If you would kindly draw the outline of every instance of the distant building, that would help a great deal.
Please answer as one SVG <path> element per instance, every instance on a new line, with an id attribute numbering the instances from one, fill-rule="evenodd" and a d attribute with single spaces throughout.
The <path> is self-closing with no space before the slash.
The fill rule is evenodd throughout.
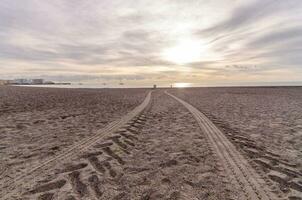
<path id="1" fill-rule="evenodd" d="M 43 84 L 44 82 L 44 80 L 42 79 L 32 79 L 31 82 L 31 84 L 38 85 L 39 84 Z"/>
<path id="2" fill-rule="evenodd" d="M 24 85 L 31 84 L 31 80 L 25 79 L 14 79 L 13 82 L 13 84 Z"/>
<path id="3" fill-rule="evenodd" d="M 71 83 L 66 82 L 63 82 L 59 83 L 54 83 L 57 85 L 71 85 Z"/>
<path id="4" fill-rule="evenodd" d="M 55 84 L 54 82 L 50 81 L 45 81 L 42 83 L 48 85 Z"/>

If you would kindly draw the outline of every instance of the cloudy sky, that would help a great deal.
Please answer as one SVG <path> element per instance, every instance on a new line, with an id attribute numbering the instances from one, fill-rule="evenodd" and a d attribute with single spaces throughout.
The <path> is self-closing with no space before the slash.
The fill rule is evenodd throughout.
<path id="1" fill-rule="evenodd" d="M 302 0 L 140 0 L 32 0 L 0 0 L 0 79 L 9 79 L 23 77 L 41 77 L 51 80 L 67 81 L 89 83 L 103 83 L 114 84 L 122 81 L 129 85 L 148 85 L 156 83 L 160 85 L 169 85 L 173 83 L 192 83 L 197 85 L 228 84 L 287 81 L 302 81 Z"/>

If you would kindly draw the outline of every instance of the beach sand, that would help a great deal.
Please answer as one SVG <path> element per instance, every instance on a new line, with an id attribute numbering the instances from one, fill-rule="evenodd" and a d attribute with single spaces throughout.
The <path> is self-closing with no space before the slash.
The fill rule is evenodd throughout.
<path id="1" fill-rule="evenodd" d="M 73 144 L 77 143 L 94 134 L 98 130 L 103 128 L 111 122 L 121 117 L 138 105 L 144 98 L 147 90 L 135 89 L 124 90 L 120 89 L 66 89 L 44 88 L 18 87 L 0 87 L 0 162 L 1 184 L 9 180 L 19 176 L 36 164 L 48 159 L 63 151 Z"/>
<path id="2" fill-rule="evenodd" d="M 193 113 L 172 97 L 166 94 L 164 89 L 157 89 L 148 97 L 149 89 L 66 89 L 3 87 L 0 90 L 1 159 L 2 163 L 0 196 L 4 199 L 70 199 L 116 199 L 142 200 L 153 199 L 193 199 L 247 199 L 249 195 L 256 195 L 258 199 L 296 199 L 302 199 L 301 160 L 301 112 L 302 88 L 202 88 L 170 89 L 166 90 L 193 105 L 198 110 Z M 199 115 L 199 111 L 204 113 L 222 132 L 207 132 L 193 115 Z M 218 150 L 214 148 L 219 142 L 210 140 L 209 134 L 222 134 L 226 136 Z M 219 155 L 219 150 L 226 150 L 223 155 L 232 157 L 228 159 Z"/>
<path id="3" fill-rule="evenodd" d="M 172 93 L 190 103 L 204 113 L 218 127 L 224 132 L 229 139 L 251 162 L 251 164 L 272 181 L 275 185 L 275 192 L 282 196 L 286 196 L 292 192 L 295 193 L 298 191 L 297 196 L 301 196 L 302 184 L 302 101 L 302 87 L 261 87 L 235 88 L 204 88 L 174 89 Z M 290 186 L 292 181 L 292 188 Z"/>

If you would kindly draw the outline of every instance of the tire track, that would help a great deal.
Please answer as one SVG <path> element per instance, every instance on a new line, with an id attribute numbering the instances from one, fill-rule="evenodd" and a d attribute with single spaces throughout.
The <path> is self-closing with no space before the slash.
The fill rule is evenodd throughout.
<path id="1" fill-rule="evenodd" d="M 242 154 L 249 158 L 250 163 L 262 178 L 266 181 L 267 185 L 272 186 L 275 194 L 280 198 L 294 200 L 302 200 L 302 173 L 297 169 L 298 165 L 294 163 L 291 163 L 287 160 L 283 160 L 279 155 L 265 149 L 265 147 L 260 147 L 256 142 L 249 138 L 245 135 L 241 135 L 237 130 L 232 129 L 229 125 L 224 123 L 213 116 L 209 113 L 205 113 L 211 120 L 214 123 L 225 132 L 229 140 L 233 142 L 234 145 L 238 147 L 238 148 Z"/>
<path id="2" fill-rule="evenodd" d="M 198 123 L 201 129 L 206 135 L 215 152 L 224 166 L 229 177 L 234 180 L 235 184 L 240 188 L 242 188 L 244 193 L 245 199 L 260 200 L 274 200 L 278 199 L 274 194 L 270 192 L 270 189 L 255 171 L 248 163 L 246 159 L 237 151 L 235 147 L 217 127 L 203 114 L 198 110 L 188 103 L 171 94 L 167 92 L 165 93 L 179 102 L 191 112 Z"/>
<path id="3" fill-rule="evenodd" d="M 57 163 L 66 162 L 67 160 L 72 158 L 90 147 L 101 139 L 116 131 L 125 125 L 130 121 L 141 113 L 149 105 L 151 98 L 151 92 L 149 92 L 146 97 L 144 101 L 138 106 L 130 112 L 120 119 L 116 121 L 109 124 L 108 126 L 101 130 L 93 136 L 88 138 L 83 141 L 71 146 L 66 150 L 59 154 L 39 164 L 32 167 L 31 170 L 26 172 L 19 176 L 8 181 L 4 185 L 0 190 L 2 195 L 1 199 L 11 199 L 10 197 L 14 195 L 17 191 L 21 189 L 23 184 L 26 180 L 30 180 L 39 174 L 46 173 L 51 170 L 50 166 Z"/>
<path id="4" fill-rule="evenodd" d="M 106 180 L 113 184 L 117 182 L 124 173 L 123 166 L 127 161 L 126 157 L 133 152 L 134 148 L 123 143 L 126 141 L 125 137 L 120 137 L 122 133 L 127 134 L 136 134 L 125 130 L 122 132 L 124 125 L 120 130 L 115 132 L 96 144 L 90 147 L 84 152 L 82 152 L 74 157 L 73 164 L 68 162 L 59 166 L 47 175 L 49 175 L 53 172 L 59 176 L 53 178 L 44 180 L 36 185 L 30 190 L 22 195 L 22 198 L 37 199 L 44 199 L 50 197 L 50 195 L 58 197 L 54 199 L 80 199 L 87 200 L 108 199 L 105 193 L 108 193 L 105 188 L 104 180 Z M 134 124 L 139 124 L 138 133 L 145 124 L 144 115 L 140 114 L 129 122 L 126 126 Z M 118 138 L 123 147 L 113 142 L 111 142 L 117 138 Z M 126 154 L 121 148 L 126 148 L 130 151 Z M 65 198 L 67 193 L 72 196 Z M 146 108 L 143 113 L 147 112 L 148 108 Z M 112 152 L 107 155 L 106 151 Z M 118 162 L 122 160 L 122 164 Z M 152 104 L 151 102 L 148 107 Z"/>

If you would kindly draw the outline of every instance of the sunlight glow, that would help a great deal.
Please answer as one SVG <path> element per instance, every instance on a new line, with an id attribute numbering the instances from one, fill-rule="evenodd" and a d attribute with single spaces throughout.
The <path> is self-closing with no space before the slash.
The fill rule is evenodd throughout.
<path id="1" fill-rule="evenodd" d="M 184 64 L 192 62 L 195 62 L 199 61 L 203 54 L 206 54 L 207 49 L 205 45 L 204 45 L 199 41 L 190 40 L 186 39 L 188 40 L 183 40 L 179 42 L 176 46 L 166 49 L 163 53 L 163 58 L 167 60 L 173 62 L 177 64 Z"/>
<path id="2" fill-rule="evenodd" d="M 191 85 L 191 83 L 183 83 L 179 82 L 181 83 L 174 83 L 173 86 L 177 88 L 181 88 L 190 87 Z"/>

